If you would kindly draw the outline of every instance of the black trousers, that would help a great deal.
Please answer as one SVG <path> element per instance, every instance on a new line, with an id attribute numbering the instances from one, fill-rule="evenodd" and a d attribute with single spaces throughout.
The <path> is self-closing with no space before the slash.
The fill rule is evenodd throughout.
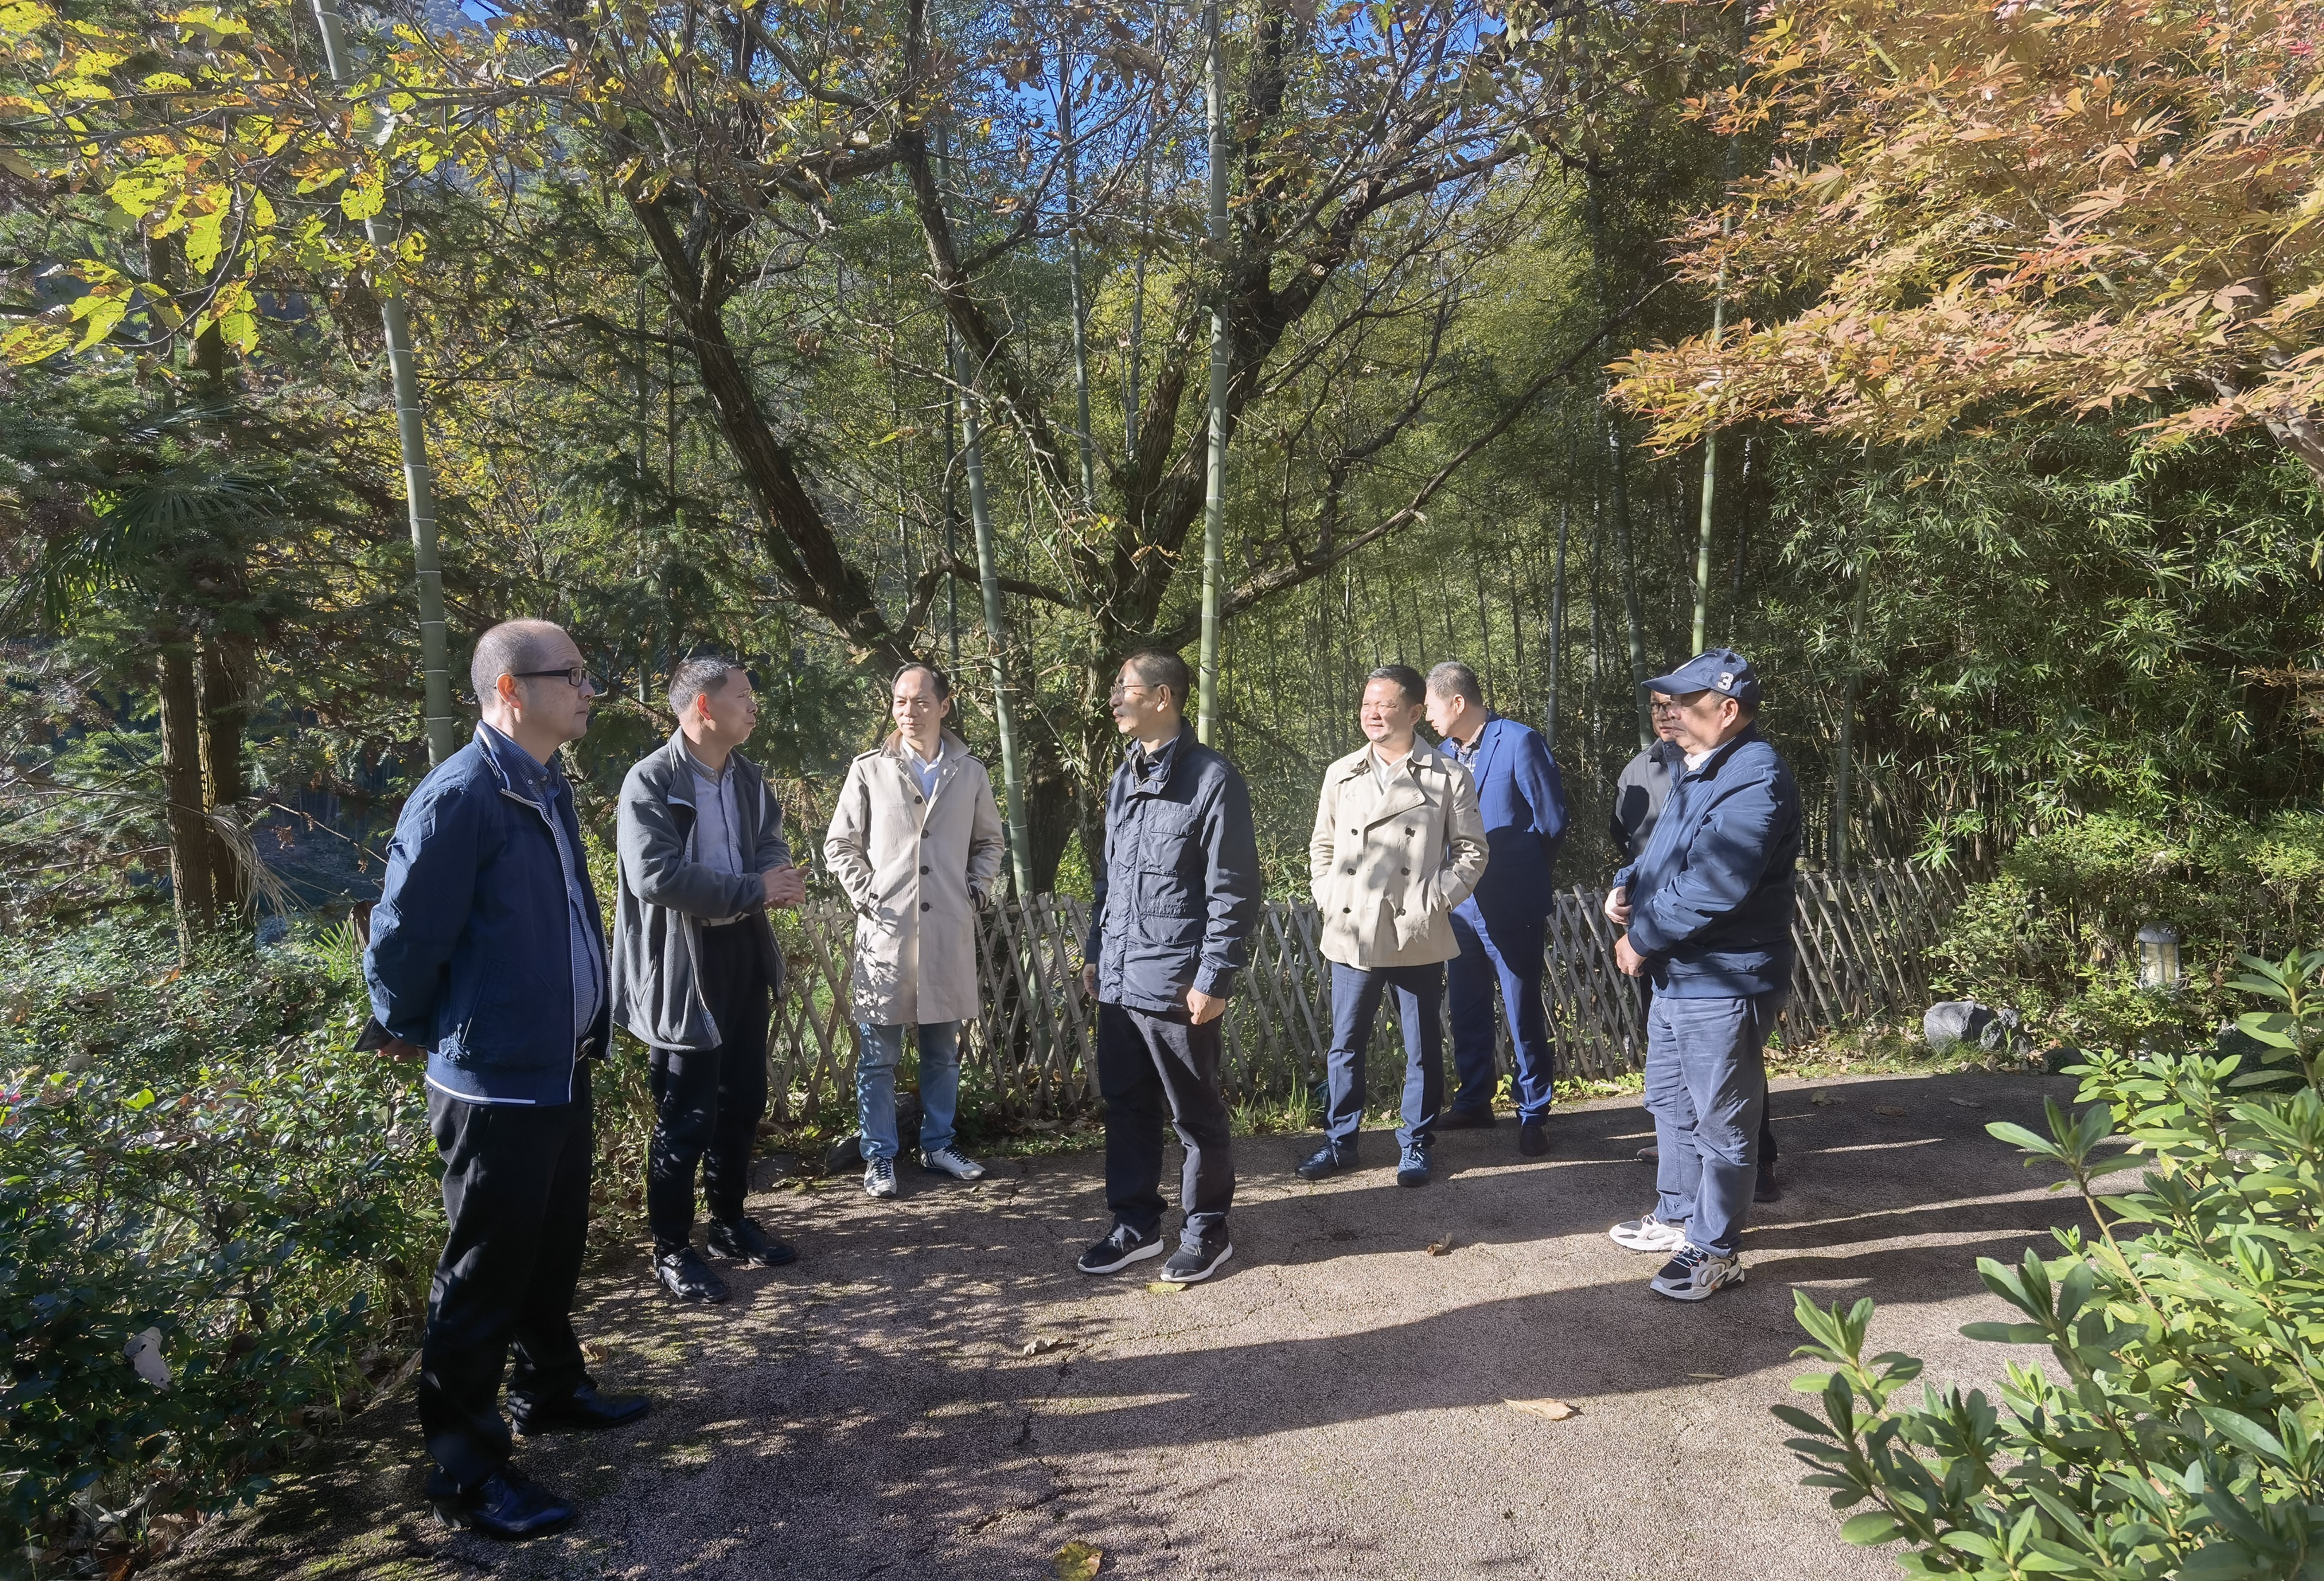
<path id="1" fill-rule="evenodd" d="M 428 1090 L 429 1123 L 446 1170 L 441 1185 L 449 1231 L 431 1286 L 418 1388 L 418 1407 L 428 1449 L 436 1464 L 429 1492 L 438 1498 L 474 1486 L 510 1459 L 512 1437 L 496 1402 L 512 1342 L 516 1355 L 509 1395 L 530 1403 L 558 1402 L 589 1381 L 569 1315 L 585 1248 L 594 1147 L 589 1071 L 586 1061 L 575 1077 L 576 1101 L 554 1106 L 483 1104 Z"/>
<path id="2" fill-rule="evenodd" d="M 730 1224 L 742 1218 L 757 1126 L 768 1106 L 767 1040 L 770 989 L 750 922 L 703 928 L 697 981 L 724 1041 L 712 1051 L 653 1050 L 650 1080 L 658 1112 L 647 1157 L 646 1209 L 657 1255 L 677 1251 L 690 1244 L 698 1165 L 711 1219 Z"/>
<path id="3" fill-rule="evenodd" d="M 1147 1236 L 1159 1232 L 1166 1204 L 1159 1190 L 1164 1154 L 1162 1126 L 1167 1117 L 1185 1148 L 1180 1197 L 1186 1216 L 1182 1244 L 1190 1250 L 1222 1237 L 1235 1188 L 1231 1147 L 1231 1117 L 1219 1082 L 1223 1047 L 1223 1017 L 1194 1026 L 1185 1010 L 1162 1015 L 1102 1002 L 1098 1008 L 1096 1065 L 1106 1113 L 1107 1201 L 1116 1221 Z"/>

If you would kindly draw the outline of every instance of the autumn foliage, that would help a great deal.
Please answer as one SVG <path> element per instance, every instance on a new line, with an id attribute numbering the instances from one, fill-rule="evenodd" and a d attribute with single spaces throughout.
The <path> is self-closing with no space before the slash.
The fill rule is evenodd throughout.
<path id="1" fill-rule="evenodd" d="M 1682 238 L 1682 269 L 1706 285 L 1717 280 L 1750 313 L 1715 344 L 1704 336 L 1639 352 L 1619 363 L 1618 398 L 1653 419 L 1665 446 L 1741 418 L 1769 418 L 1877 443 L 1923 439 L 1972 414 L 2035 408 L 2083 415 L 2158 402 L 2157 431 L 2172 439 L 2258 424 L 2324 477 L 2324 7 L 2295 0 L 2052 0 L 2046 4 L 1903 0 L 1784 0 L 1757 17 L 1741 87 L 1691 107 L 1729 134 L 1773 148 L 1762 170 L 1733 184 L 1723 209 L 1696 215 Z"/>

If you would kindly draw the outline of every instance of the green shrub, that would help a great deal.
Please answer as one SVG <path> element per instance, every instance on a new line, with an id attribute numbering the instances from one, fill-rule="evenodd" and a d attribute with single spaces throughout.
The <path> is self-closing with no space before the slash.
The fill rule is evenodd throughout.
<path id="1" fill-rule="evenodd" d="M 157 1517 L 212 1512 L 255 1495 L 287 1450 L 411 1343 L 440 1231 L 423 1102 L 411 1074 L 348 1048 L 360 1020 L 350 945 L 211 956 L 179 971 L 166 930 L 105 924 L 74 934 L 10 945 L 0 970 L 0 1319 L 7 1373 L 0 1403 L 0 1568 L 47 1568 L 95 1544 L 134 1548 Z M 167 1372 L 130 1358 L 150 1330 Z"/>
<path id="2" fill-rule="evenodd" d="M 2234 996 L 2228 985 L 2239 952 L 2283 951 L 2309 930 L 2324 899 L 2324 813 L 2284 811 L 2256 825 L 2213 816 L 2178 829 L 2114 813 L 2080 817 L 2023 839 L 2009 852 L 1994 879 L 1971 886 L 1934 952 L 1937 991 L 2016 1007 L 2037 1031 L 2080 1046 L 2163 1046 L 2207 1034 L 2232 1013 Z M 2171 924 L 2181 933 L 2183 990 L 2168 997 L 2140 991 L 2135 985 L 2135 934 L 2149 922 Z"/>
<path id="3" fill-rule="evenodd" d="M 1981 1258 L 1981 1278 L 2023 1320 L 1968 1324 L 1968 1337 L 2048 1347 L 2056 1371 L 2010 1362 L 1997 1402 L 1982 1391 L 1924 1386 L 1917 1401 L 1904 1396 L 1923 1364 L 1901 1354 L 1865 1355 L 1874 1303 L 1821 1310 L 1799 1292 L 1796 1313 L 1830 1372 L 1797 1379 L 1794 1388 L 1818 1397 L 1823 1414 L 1782 1406 L 1776 1414 L 1805 1436 L 1789 1441 L 1838 1510 L 1866 1506 L 1840 1529 L 1858 1544 L 1904 1542 L 1907 1573 L 1984 1577 L 2070 1576 L 2120 1581 L 2324 1576 L 2324 951 L 2293 954 L 2280 966 L 2246 957 L 2246 974 L 2227 987 L 2267 996 L 2279 1008 L 2245 1015 L 2233 1047 L 2186 1052 L 2102 1053 L 2078 1069 L 2087 1108 L 2076 1118 L 2051 1105 L 2049 1138 L 2007 1124 L 1988 1130 L 2067 1172 L 2099 1226 L 2094 1243 L 2077 1227 L 2055 1232 L 2063 1255 L 2047 1261 L 2032 1249 L 2017 1269 Z M 2149 1171 L 2141 1191 L 2099 1198 L 2092 1188 L 2101 1175 L 2139 1165 Z"/>

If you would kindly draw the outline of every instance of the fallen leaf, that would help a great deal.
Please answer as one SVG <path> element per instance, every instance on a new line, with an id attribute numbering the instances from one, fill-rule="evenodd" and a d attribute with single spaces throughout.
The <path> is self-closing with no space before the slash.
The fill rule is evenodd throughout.
<path id="1" fill-rule="evenodd" d="M 1183 1292 L 1187 1287 L 1182 1283 L 1157 1281 L 1148 1283 L 1146 1287 L 1148 1292 L 1162 1295 L 1173 1295 Z"/>
<path id="2" fill-rule="evenodd" d="M 1544 1417 L 1552 1420 L 1564 1420 L 1578 1414 L 1578 1409 L 1561 1400 L 1551 1397 L 1533 1400 L 1506 1400 L 1505 1403 L 1517 1410 Z"/>
<path id="3" fill-rule="evenodd" d="M 1099 1574 L 1104 1552 L 1098 1547 L 1078 1540 L 1065 1544 L 1054 1555 L 1054 1575 L 1057 1581 L 1090 1581 Z"/>
<path id="4" fill-rule="evenodd" d="M 1442 1239 L 1428 1244 L 1426 1247 L 1427 1255 L 1434 1256 L 1443 1256 L 1449 1253 L 1457 1245 L 1453 1236 L 1449 1231 Z"/>
<path id="5" fill-rule="evenodd" d="M 1905 1108 L 1893 1105 L 1876 1105 L 1873 1111 L 1876 1115 L 1889 1117 L 1903 1117 L 1906 1112 Z"/>
<path id="6" fill-rule="evenodd" d="M 1969 1109 L 1981 1109 L 1984 1106 L 1980 1103 L 1955 1097 L 1947 1098 L 1949 1102 L 1956 1106 Z"/>
<path id="7" fill-rule="evenodd" d="M 1023 1347 L 1020 1354 L 1025 1356 L 1034 1356 L 1057 1348 L 1063 1342 L 1055 1337 L 1040 1337 L 1027 1342 Z"/>
<path id="8" fill-rule="evenodd" d="M 1843 1103 L 1844 1099 L 1826 1092 L 1819 1090 L 1809 1095 L 1811 1103 L 1819 1107 L 1831 1107 Z"/>

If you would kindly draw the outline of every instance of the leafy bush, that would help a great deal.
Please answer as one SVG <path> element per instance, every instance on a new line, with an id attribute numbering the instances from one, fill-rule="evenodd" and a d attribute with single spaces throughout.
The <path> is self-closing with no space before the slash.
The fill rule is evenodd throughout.
<path id="1" fill-rule="evenodd" d="M 1981 1258 L 1981 1278 L 2023 1320 L 1967 1325 L 1968 1337 L 2049 1347 L 2057 1371 L 2010 1362 L 1997 1403 L 1980 1390 L 1924 1388 L 1917 1402 L 1901 1396 L 1923 1364 L 1902 1354 L 1865 1355 L 1874 1303 L 1821 1310 L 1800 1292 L 1796 1313 L 1830 1372 L 1795 1380 L 1794 1388 L 1819 1397 L 1823 1415 L 1785 1405 L 1776 1414 L 1806 1436 L 1789 1440 L 1838 1510 L 1869 1505 L 1840 1529 L 1858 1544 L 1904 1542 L 1906 1572 L 1990 1578 L 2058 1576 L 2126 1581 L 2324 1576 L 2324 951 L 2293 953 L 2278 966 L 2250 956 L 2231 988 L 2265 995 L 2280 1007 L 2245 1015 L 2232 1047 L 2171 1053 L 2102 1053 L 2078 1069 L 2086 1108 L 2077 1118 L 2051 1105 L 2048 1138 L 2005 1123 L 1987 1129 L 2037 1159 L 2061 1165 L 2088 1201 L 2099 1234 L 2057 1230 L 2063 1256 L 2046 1260 L 2031 1248 L 2017 1269 Z M 2092 1189 L 2103 1174 L 2141 1165 L 2149 1172 L 2141 1191 L 2101 1198 Z"/>
<path id="2" fill-rule="evenodd" d="M 2324 901 L 2324 813 L 2292 810 L 2255 824 L 2210 817 L 2177 829 L 2123 814 L 2099 813 L 2074 819 L 2020 841 L 2004 859 L 1997 878 L 1971 887 L 1935 952 L 1939 991 L 2013 1006 L 2040 1029 L 2077 1045 L 2169 1045 L 2207 1034 L 2232 1014 L 2230 983 L 2239 951 L 2275 951 L 2310 929 Z M 2135 987 L 2135 933 L 2147 923 L 2167 923 L 2180 932 L 2184 988 L 2176 996 L 2158 997 Z"/>
<path id="3" fill-rule="evenodd" d="M 359 1020 L 350 944 L 208 957 L 180 971 L 165 930 L 113 924 L 9 947 L 0 970 L 0 1331 L 5 1331 L 6 1386 L 0 1397 L 0 1568 L 69 1568 L 94 1545 L 133 1549 L 176 1521 L 254 1496 L 283 1454 L 411 1342 L 440 1230 L 423 1103 L 410 1074 L 348 1049 Z"/>

